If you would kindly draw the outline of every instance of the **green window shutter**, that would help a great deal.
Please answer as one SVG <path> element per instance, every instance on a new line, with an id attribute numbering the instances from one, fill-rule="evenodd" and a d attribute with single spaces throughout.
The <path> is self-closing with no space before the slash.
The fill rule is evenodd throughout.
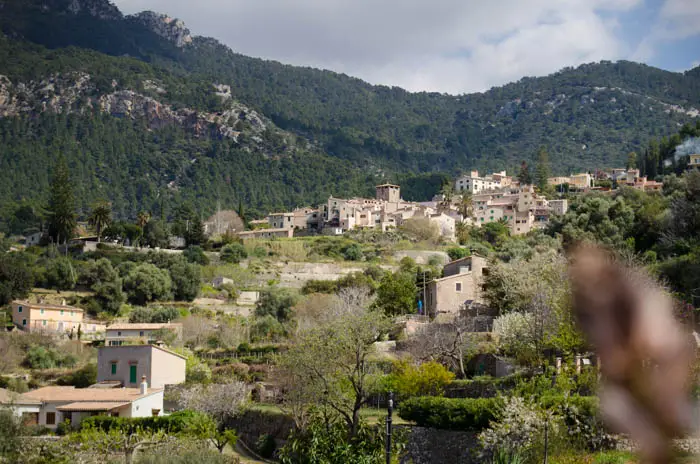
<path id="1" fill-rule="evenodd" d="M 117 364 L 118 363 L 114 362 L 112 363 L 111 364 L 111 374 L 114 375 L 117 373 Z"/>
<path id="2" fill-rule="evenodd" d="M 130 383 L 136 383 L 137 381 L 137 365 L 130 365 Z"/>

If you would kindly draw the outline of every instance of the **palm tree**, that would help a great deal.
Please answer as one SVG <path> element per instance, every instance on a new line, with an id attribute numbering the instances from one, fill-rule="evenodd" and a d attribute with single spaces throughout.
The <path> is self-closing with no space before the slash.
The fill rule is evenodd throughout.
<path id="1" fill-rule="evenodd" d="M 443 185 L 441 190 L 442 200 L 438 205 L 438 211 L 440 212 L 449 211 L 453 203 L 454 193 L 453 187 L 451 183 L 447 183 Z"/>
<path id="2" fill-rule="evenodd" d="M 96 229 L 98 237 L 98 243 L 101 239 L 101 235 L 105 227 L 107 227 L 112 221 L 111 217 L 112 213 L 111 206 L 108 202 L 100 202 L 95 205 L 92 210 L 88 219 L 90 225 L 94 226 Z"/>
<path id="3" fill-rule="evenodd" d="M 461 200 L 459 204 L 459 211 L 462 217 L 463 222 L 472 217 L 473 215 L 473 203 L 472 194 L 468 192 L 463 192 Z"/>
<path id="4" fill-rule="evenodd" d="M 136 221 L 136 224 L 143 229 L 148 222 L 149 222 L 151 217 L 150 213 L 143 211 L 138 213 Z"/>

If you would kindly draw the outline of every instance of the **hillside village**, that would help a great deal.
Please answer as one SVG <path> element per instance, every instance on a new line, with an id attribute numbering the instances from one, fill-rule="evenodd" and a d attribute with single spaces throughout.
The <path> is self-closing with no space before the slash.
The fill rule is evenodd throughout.
<path id="1" fill-rule="evenodd" d="M 10 247 L 11 253 L 33 253 L 50 272 L 7 304 L 7 335 L 0 335 L 0 354 L 9 360 L 1 377 L 0 403 L 26 426 L 50 435 L 86 437 L 103 416 L 133 421 L 156 417 L 169 421 L 197 411 L 214 418 L 212 434 L 230 444 L 231 457 L 284 456 L 290 409 L 296 395 L 325 383 L 335 369 L 320 358 L 301 361 L 302 384 L 289 381 L 286 363 L 306 352 L 311 336 L 334 333 L 337 322 L 347 331 L 366 318 L 386 333 L 349 348 L 363 350 L 373 370 L 363 374 L 392 386 L 357 392 L 375 407 L 362 409 L 374 421 L 383 415 L 389 389 L 398 401 L 400 421 L 411 430 L 406 452 L 415 457 L 420 433 L 439 443 L 442 427 L 427 426 L 422 414 L 448 405 L 427 403 L 430 396 L 465 405 L 482 395 L 473 388 L 494 388 L 508 395 L 545 375 L 572 376 L 576 395 L 591 395 L 599 358 L 578 339 L 570 346 L 542 339 L 573 328 L 558 313 L 541 312 L 531 298 L 544 298 L 544 307 L 557 308 L 566 289 L 560 245 L 588 229 L 579 229 L 582 208 L 600 207 L 604 218 L 625 215 L 625 202 L 646 202 L 661 198 L 676 177 L 650 182 L 634 168 L 547 178 L 546 190 L 500 172 L 481 177 L 476 170 L 458 178 L 427 202 L 404 202 L 398 184 L 376 185 L 376 198 L 331 198 L 319 207 L 269 214 L 267 219 L 244 222 L 235 211 L 221 211 L 200 224 L 192 216 L 182 236 L 163 236 L 163 249 L 112 235 L 110 223 L 98 233 L 94 219 L 75 229 L 84 235 L 55 252 L 46 232 Z M 438 390 L 412 392 L 407 375 L 428 376 L 427 366 L 439 370 Z M 460 454 L 463 462 L 472 462 L 456 442 L 428 452 L 433 460 L 446 453 Z M 463 425 L 446 425 L 469 435 L 479 426 L 468 421 Z M 235 427 L 237 440 L 217 435 Z M 191 439 L 193 431 L 178 431 L 179 440 Z M 683 177 L 692 180 L 697 173 L 691 166 Z M 326 311 L 336 311 L 338 319 L 323 319 Z M 191 399 L 207 392 L 204 403 Z M 145 220 L 144 234 L 155 219 Z M 523 304 L 526 312 L 509 312 Z M 373 310 L 358 319 L 357 311 Z M 260 428 L 259 421 L 277 425 Z M 69 451 L 84 457 L 84 449 Z"/>
<path id="2" fill-rule="evenodd" d="M 700 67 L 677 73 L 627 61 L 580 64 L 544 77 L 529 77 L 479 93 L 410 92 L 393 85 L 373 85 L 345 74 L 344 54 L 334 54 L 340 73 L 244 56 L 244 43 L 262 38 L 239 35 L 240 51 L 211 38 L 194 36 L 181 19 L 150 11 L 126 15 L 108 0 L 0 0 L 0 464 L 637 464 L 691 464 L 700 454 L 697 415 L 700 391 Z M 325 35 L 335 23 L 324 16 L 319 29 L 302 4 L 265 10 L 264 22 L 250 20 L 253 3 L 224 19 L 225 4 L 214 9 L 230 32 L 241 33 L 239 18 L 264 32 L 271 45 L 282 32 L 296 53 L 320 43 L 337 53 L 350 37 Z M 435 12 L 445 18 L 451 7 L 425 4 L 426 18 L 409 18 L 421 10 L 360 6 L 314 8 L 348 21 L 361 14 L 373 17 L 356 36 L 383 53 L 373 27 L 385 27 L 383 13 L 408 30 L 412 66 L 424 65 L 419 46 Z M 586 8 L 528 6 L 527 11 L 548 29 L 561 27 L 559 16 L 579 18 Z M 596 7 L 589 12 L 615 28 L 639 6 Z M 524 29 L 488 30 L 488 49 L 520 40 Z M 312 40 L 298 51 L 291 25 L 302 17 Z M 521 6 L 509 5 L 511 20 L 523 26 Z M 183 6 L 205 14 L 212 9 L 203 3 Z M 390 52 L 378 62 L 394 73 Z M 406 38 L 399 29 L 386 31 L 399 42 Z M 477 48 L 458 48 L 477 61 Z"/>

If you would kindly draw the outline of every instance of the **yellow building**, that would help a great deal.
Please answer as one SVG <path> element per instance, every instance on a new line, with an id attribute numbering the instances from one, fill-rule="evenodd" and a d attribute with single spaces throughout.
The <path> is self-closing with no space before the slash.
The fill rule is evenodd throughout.
<path id="1" fill-rule="evenodd" d="M 83 321 L 84 313 L 82 309 L 64 305 L 55 305 L 43 303 L 32 303 L 28 301 L 22 301 L 16 300 L 11 303 L 13 323 L 20 329 L 31 332 L 37 331 L 56 332 L 70 332 L 71 328 L 77 331 L 79 324 L 83 332 L 88 332 L 88 327 Z"/>
<path id="2" fill-rule="evenodd" d="M 690 156 L 689 154 L 689 159 L 688 163 L 689 167 L 700 167 L 700 154 L 691 154 Z"/>

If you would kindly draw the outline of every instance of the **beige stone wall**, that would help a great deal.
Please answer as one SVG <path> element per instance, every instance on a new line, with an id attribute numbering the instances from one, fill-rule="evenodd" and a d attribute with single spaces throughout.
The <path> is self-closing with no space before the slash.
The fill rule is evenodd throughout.
<path id="1" fill-rule="evenodd" d="M 23 302 L 14 302 L 11 304 L 13 321 L 18 327 L 28 330 L 63 331 L 70 331 L 71 327 L 77 329 L 78 325 L 83 322 L 83 312 L 71 307 L 67 307 L 59 309 L 42 307 L 40 304 L 27 304 Z"/>
<path id="2" fill-rule="evenodd" d="M 141 381 L 141 377 L 145 375 L 150 386 L 152 382 L 151 373 L 152 371 L 151 350 L 156 350 L 152 347 L 147 345 L 135 345 L 131 346 L 111 346 L 101 347 L 98 352 L 98 368 L 97 381 L 121 381 L 124 387 L 138 388 Z M 135 364 L 137 367 L 135 384 L 130 382 L 130 366 Z M 116 374 L 111 374 L 111 366 L 112 362 L 117 362 Z"/>
<path id="3" fill-rule="evenodd" d="M 186 370 L 186 360 L 180 357 L 159 349 L 153 349 L 152 354 L 151 379 L 148 384 L 154 388 L 160 388 L 166 385 L 173 385 L 185 382 Z"/>

